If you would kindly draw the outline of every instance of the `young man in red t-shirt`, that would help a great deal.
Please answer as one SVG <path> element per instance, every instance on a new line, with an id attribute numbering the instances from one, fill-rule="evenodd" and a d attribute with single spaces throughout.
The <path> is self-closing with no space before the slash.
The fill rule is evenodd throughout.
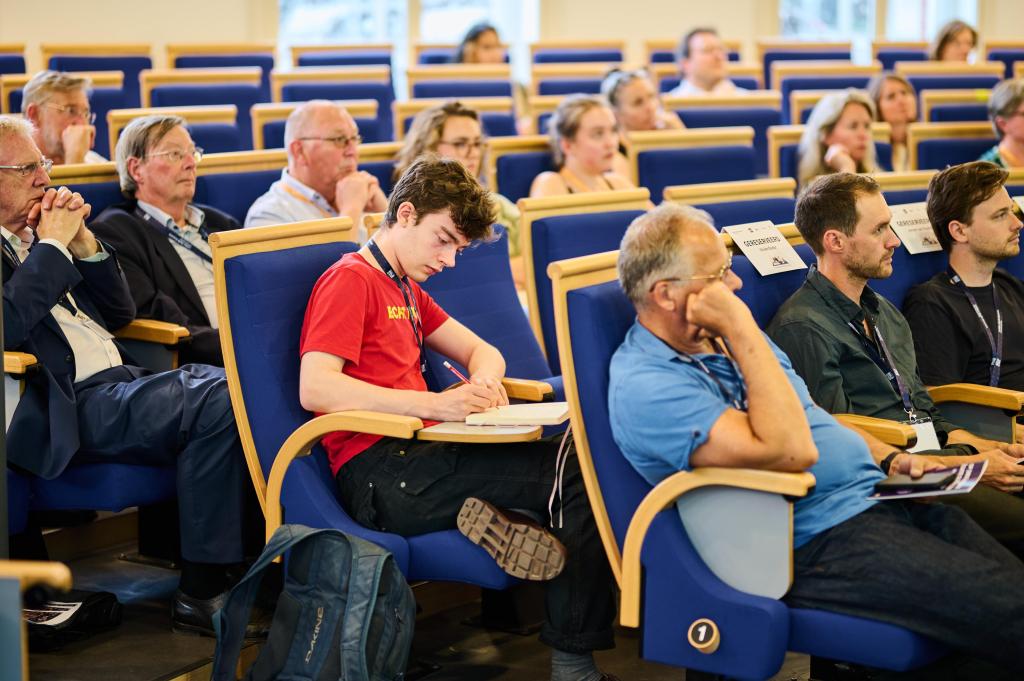
<path id="1" fill-rule="evenodd" d="M 457 254 L 473 241 L 490 238 L 494 212 L 491 196 L 459 162 L 428 157 L 410 165 L 392 192 L 383 223 L 371 241 L 356 253 L 345 255 L 322 275 L 313 291 L 306 311 L 301 340 L 300 400 L 305 408 L 318 413 L 360 409 L 415 416 L 429 422 L 464 420 L 467 415 L 508 401 L 501 383 L 506 367 L 500 352 L 443 311 L 417 284 L 455 263 Z M 374 529 L 411 536 L 458 527 L 486 549 L 509 574 L 546 579 L 547 616 L 540 639 L 553 648 L 552 681 L 595 681 L 612 678 L 597 671 L 591 651 L 612 647 L 615 606 L 611 574 L 596 528 L 575 456 L 569 456 L 562 480 L 562 524 L 550 532 L 497 509 L 514 507 L 546 515 L 556 476 L 557 438 L 528 443 L 472 445 L 391 438 L 338 431 L 323 440 L 347 511 L 360 523 Z M 425 346 L 467 366 L 470 382 L 440 393 L 428 392 L 421 369 Z M 517 548 L 521 542 L 546 549 L 524 557 Z"/>

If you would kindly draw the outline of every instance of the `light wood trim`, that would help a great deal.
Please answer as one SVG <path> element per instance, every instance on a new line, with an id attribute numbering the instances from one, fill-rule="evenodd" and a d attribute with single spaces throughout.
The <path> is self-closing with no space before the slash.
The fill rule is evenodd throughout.
<path id="1" fill-rule="evenodd" d="M 250 106 L 254 150 L 261 150 L 265 148 L 264 125 L 269 122 L 286 119 L 297 108 L 306 102 L 289 102 L 285 103 L 258 103 Z M 354 117 L 376 118 L 378 114 L 379 103 L 375 100 L 334 100 L 337 105 L 345 108 L 348 113 Z"/>
<path id="2" fill-rule="evenodd" d="M 670 51 L 677 57 L 680 43 L 680 38 L 675 38 L 671 39 L 656 39 L 644 41 L 644 56 L 646 63 L 650 64 L 653 53 L 657 51 Z M 734 52 L 742 56 L 743 41 L 735 39 L 721 39 L 722 42 L 725 46 L 728 53 Z M 678 62 L 677 58 L 673 62 Z"/>
<path id="3" fill-rule="evenodd" d="M 779 157 L 781 147 L 792 144 L 798 144 L 805 128 L 805 125 L 783 125 L 779 126 L 770 126 L 767 130 L 769 162 L 769 177 L 774 178 L 780 177 L 780 161 Z M 891 138 L 891 129 L 889 123 L 876 122 L 871 125 L 874 142 L 889 142 Z"/>
<path id="4" fill-rule="evenodd" d="M 407 86 L 406 99 L 414 99 L 413 90 L 414 85 L 418 83 L 440 80 L 469 80 L 473 81 L 486 80 L 511 82 L 511 65 L 504 64 L 438 64 L 410 66 L 407 70 Z"/>
<path id="5" fill-rule="evenodd" d="M 635 131 L 622 134 L 622 142 L 626 149 L 633 183 L 639 185 L 638 168 L 638 157 L 641 152 L 657 149 L 674 149 L 732 145 L 753 146 L 754 130 L 751 126 L 734 126 L 732 127 L 704 128 L 694 128 L 678 130 Z"/>
<path id="6" fill-rule="evenodd" d="M 985 38 L 983 45 L 985 55 L 989 50 L 996 49 L 1017 49 L 1024 50 L 1024 40 L 1019 38 L 1003 39 L 995 39 Z"/>
<path id="7" fill-rule="evenodd" d="M 26 57 L 25 50 L 25 43 L 14 43 L 0 42 L 0 54 L 20 54 L 24 57 Z"/>
<path id="8" fill-rule="evenodd" d="M 114 334 L 117 338 L 150 342 L 166 345 L 176 345 L 183 339 L 187 338 L 190 334 L 187 328 L 183 326 L 163 321 L 147 319 L 136 319 L 127 325 L 115 331 Z"/>
<path id="9" fill-rule="evenodd" d="M 883 69 L 878 61 L 866 66 L 843 61 L 833 60 L 808 61 L 794 60 L 776 60 L 771 63 L 771 82 L 774 87 L 778 87 L 781 80 L 788 77 L 801 76 L 839 77 L 848 76 L 863 76 L 869 78 L 880 73 Z"/>
<path id="10" fill-rule="evenodd" d="M 584 214 L 626 210 L 647 210 L 650 204 L 650 194 L 646 188 L 597 192 L 570 195 L 520 199 L 517 203 L 520 213 L 520 244 L 525 274 L 529 321 L 540 346 L 546 355 L 555 350 L 545 347 L 538 304 L 532 243 L 532 225 L 535 220 L 553 216 Z"/>
<path id="11" fill-rule="evenodd" d="M 893 191 L 923 189 L 927 189 L 930 179 L 939 171 L 935 170 L 915 170 L 917 171 L 894 172 L 881 172 L 870 175 L 877 182 L 883 191 Z"/>
<path id="12" fill-rule="evenodd" d="M 37 364 L 37 360 L 35 356 L 27 353 L 12 351 L 4 351 L 4 373 L 14 375 L 22 375 L 26 373 L 28 369 Z"/>
<path id="13" fill-rule="evenodd" d="M 264 55 L 274 56 L 276 48 L 276 43 L 268 41 L 260 41 L 256 42 L 222 43 L 168 43 L 165 47 L 166 63 L 169 68 L 175 68 L 175 62 L 178 57 L 189 56 L 221 56 Z"/>
<path id="14" fill-rule="evenodd" d="M 1019 79 L 1024 78 L 1024 61 L 1016 61 L 1013 65 L 1014 69 L 1013 70 L 1014 78 Z"/>
<path id="15" fill-rule="evenodd" d="M 420 55 L 427 51 L 442 50 L 447 50 L 451 52 L 453 57 L 459 46 L 457 43 L 419 42 L 415 42 L 412 46 L 412 58 L 410 62 L 411 65 L 424 66 L 419 63 Z M 507 55 L 511 46 L 503 42 L 499 44 L 504 50 Z"/>
<path id="16" fill-rule="evenodd" d="M 827 51 L 848 52 L 852 51 L 852 41 L 806 41 L 798 39 L 790 39 L 774 37 L 759 39 L 755 42 L 756 52 L 756 60 L 763 64 L 766 51 L 771 50 L 800 51 Z"/>
<path id="17" fill-rule="evenodd" d="M 762 91 L 763 85 L 763 68 L 758 64 L 734 62 L 728 62 L 726 67 L 728 72 L 728 76 L 749 77 L 756 79 L 758 89 L 750 92 Z M 647 69 L 654 80 L 656 87 L 660 92 L 660 84 L 662 79 L 670 77 L 680 77 L 679 65 L 675 63 L 656 63 L 647 65 Z"/>
<path id="18" fill-rule="evenodd" d="M 927 390 L 933 401 L 937 404 L 944 402 L 962 402 L 982 406 L 992 407 L 1018 413 L 1024 408 L 1024 392 L 988 386 L 965 383 L 954 383 L 941 386 L 931 387 Z"/>
<path id="19" fill-rule="evenodd" d="M 151 95 L 153 88 L 164 85 L 176 85 L 187 84 L 198 85 L 221 84 L 240 84 L 259 85 L 262 77 L 262 70 L 258 67 L 224 67 L 220 68 L 145 69 L 140 72 L 140 91 L 141 105 L 148 108 L 152 106 Z"/>
<path id="20" fill-rule="evenodd" d="M 318 44 L 294 45 L 290 47 L 290 58 L 292 66 L 297 67 L 300 57 L 307 54 L 343 52 L 354 53 L 385 52 L 393 53 L 393 43 L 388 43 L 342 44 Z"/>
<path id="21" fill-rule="evenodd" d="M 909 123 L 907 135 L 908 163 L 910 170 L 916 170 L 918 166 L 918 145 L 924 140 L 945 138 L 954 139 L 989 138 L 996 139 L 990 122 L 943 122 L 939 123 L 925 122 Z"/>
<path id="22" fill-rule="evenodd" d="M 793 178 L 761 178 L 763 179 L 721 182 L 665 187 L 663 194 L 663 200 L 687 204 L 700 203 L 719 203 L 776 198 L 794 198 L 797 184 Z"/>
<path id="23" fill-rule="evenodd" d="M 527 379 L 510 378 L 506 377 L 502 381 L 509 399 L 518 399 L 533 402 L 540 402 L 552 396 L 554 391 L 551 385 L 545 382 Z"/>
<path id="24" fill-rule="evenodd" d="M 406 134 L 402 124 L 406 118 L 414 117 L 422 111 L 429 108 L 442 105 L 452 100 L 448 98 L 422 98 L 393 102 L 394 140 L 404 140 Z M 476 97 L 467 99 L 465 105 L 478 113 L 490 112 L 509 113 L 514 112 L 514 101 L 512 97 Z"/>
<path id="25" fill-rule="evenodd" d="M 385 65 L 358 65 L 348 66 L 340 65 L 338 66 L 319 66 L 297 67 L 289 71 L 273 70 L 270 75 L 272 101 L 281 103 L 283 86 L 287 84 L 304 83 L 316 83 L 367 82 L 390 83 L 391 71 L 390 67 Z"/>
<path id="26" fill-rule="evenodd" d="M 776 90 L 755 90 L 735 95 L 709 95 L 697 97 L 687 96 L 681 97 L 664 94 L 661 97 L 663 107 L 667 110 L 671 110 L 695 108 L 745 108 L 756 107 L 777 108 L 781 107 L 781 93 Z"/>
<path id="27" fill-rule="evenodd" d="M 514 443 L 537 441 L 543 435 L 543 426 L 535 426 L 530 430 L 523 430 L 519 428 L 511 428 L 499 426 L 474 426 L 472 430 L 453 433 L 432 431 L 428 428 L 416 431 L 416 439 L 427 441 L 466 443 L 475 444 Z"/>
<path id="28" fill-rule="evenodd" d="M 152 61 L 152 46 L 148 43 L 44 43 L 40 44 L 41 63 L 43 68 L 49 68 L 49 61 L 52 56 L 138 56 L 149 57 Z"/>
<path id="29" fill-rule="evenodd" d="M 541 80 L 558 79 L 587 78 L 602 79 L 612 68 L 621 66 L 621 62 L 568 62 L 564 63 L 551 63 L 531 64 L 530 96 L 539 96 L 539 88 Z"/>
<path id="30" fill-rule="evenodd" d="M 497 179 L 496 168 L 498 158 L 506 154 L 533 151 L 550 151 L 548 135 L 519 135 L 521 136 L 493 137 L 488 140 L 488 152 L 485 162 L 485 169 L 488 185 L 494 191 L 501 192 Z"/>
<path id="31" fill-rule="evenodd" d="M 877 60 L 879 52 L 883 49 L 918 50 L 927 52 L 930 46 L 929 41 L 901 41 L 879 40 L 873 40 L 871 44 L 872 48 L 871 52 L 873 60 Z"/>
<path id="32" fill-rule="evenodd" d="M 119 180 L 115 162 L 108 161 L 100 163 L 90 164 L 84 163 L 55 165 L 49 174 L 52 186 L 76 184 L 87 184 Z"/>
<path id="33" fill-rule="evenodd" d="M 803 125 L 802 120 L 803 111 L 807 109 L 813 109 L 822 97 L 837 90 L 794 90 L 790 92 L 789 102 L 791 124 L 796 125 Z"/>
<path id="34" fill-rule="evenodd" d="M 835 419 L 844 425 L 855 427 L 865 431 L 889 445 L 904 448 L 915 445 L 917 436 L 912 426 L 894 421 L 853 414 L 835 414 Z"/>
<path id="35" fill-rule="evenodd" d="M 376 213 L 364 213 L 363 218 L 363 225 L 366 232 L 367 238 L 372 237 L 383 221 L 384 215 L 383 211 Z"/>
<path id="36" fill-rule="evenodd" d="M 585 50 L 589 49 L 598 50 L 618 50 L 625 56 L 626 44 L 624 40 L 612 39 L 599 40 L 583 39 L 551 39 L 537 41 L 530 44 L 530 60 L 532 64 L 536 53 L 541 50 L 559 49 L 574 50 Z"/>
<path id="37" fill-rule="evenodd" d="M 987 104 L 991 94 L 991 89 L 977 89 L 925 90 L 919 93 L 921 104 L 921 122 L 929 122 L 932 110 L 935 106 L 947 104 Z"/>
<path id="38" fill-rule="evenodd" d="M 34 73 L 24 73 L 20 74 L 0 74 L 0 113 L 14 113 L 8 110 L 10 95 L 13 91 L 23 89 L 29 80 L 37 74 Z M 124 73 L 120 71 L 94 71 L 92 72 L 75 72 L 74 76 L 89 78 L 93 87 L 123 88 Z"/>
<path id="39" fill-rule="evenodd" d="M 529 112 L 537 125 L 539 131 L 539 119 L 542 114 L 546 114 L 553 113 L 561 103 L 568 95 L 532 95 L 528 97 L 529 108 Z"/>
<path id="40" fill-rule="evenodd" d="M 0 560 L 0 579 L 15 579 L 19 581 L 21 590 L 25 590 L 36 585 L 43 585 L 62 590 L 70 590 L 72 583 L 72 575 L 68 566 L 62 563 L 53 561 L 34 561 Z"/>
<path id="41" fill-rule="evenodd" d="M 909 61 L 907 62 L 896 62 L 893 69 L 896 73 L 906 77 L 918 76 L 979 75 L 991 75 L 1001 77 L 1005 74 L 1005 65 L 1001 62 L 985 62 L 969 63 L 961 62 Z"/>
<path id="42" fill-rule="evenodd" d="M 237 122 L 237 106 L 230 104 L 225 105 L 164 107 L 124 109 L 114 109 L 107 112 L 107 120 L 109 135 L 109 158 L 114 158 L 117 140 L 122 129 L 134 118 L 151 115 L 171 115 L 178 116 L 193 124 L 202 124 L 219 123 L 233 125 Z"/>
<path id="43" fill-rule="evenodd" d="M 283 511 L 280 500 L 284 477 L 290 464 L 296 459 L 309 454 L 313 446 L 326 435 L 341 430 L 360 432 L 410 440 L 423 426 L 421 419 L 367 411 L 347 411 L 322 415 L 307 422 L 294 431 L 282 445 L 274 460 L 264 493 L 260 494 L 266 520 L 266 537 L 268 541 L 282 523 Z M 255 462 L 261 481 L 263 477 L 258 458 Z M 250 459 L 250 472 L 252 472 L 252 463 Z M 236 421 L 239 413 L 236 407 Z M 246 449 L 247 459 L 251 457 Z M 233 393 L 231 402 L 235 403 Z M 248 432 L 248 421 L 245 425 Z"/>
<path id="44" fill-rule="evenodd" d="M 816 483 L 812 473 L 786 473 L 747 469 L 699 468 L 690 471 L 679 472 L 667 478 L 653 488 L 638 506 L 630 523 L 624 543 L 620 585 L 622 590 L 620 608 L 620 623 L 627 627 L 640 627 L 642 581 L 641 549 L 651 524 L 658 514 L 691 490 L 711 486 L 725 486 L 793 497 L 804 497 Z"/>

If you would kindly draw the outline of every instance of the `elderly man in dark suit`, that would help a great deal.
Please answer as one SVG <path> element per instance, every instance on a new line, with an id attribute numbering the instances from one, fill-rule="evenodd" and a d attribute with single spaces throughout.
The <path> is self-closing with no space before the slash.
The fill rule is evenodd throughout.
<path id="1" fill-rule="evenodd" d="M 210 233 L 240 227 L 234 218 L 212 207 L 192 203 L 196 186 L 196 167 L 203 151 L 195 146 L 181 118 L 176 116 L 148 116 L 131 121 L 120 134 L 115 154 L 121 189 L 129 201 L 107 208 L 91 225 L 96 234 L 116 248 L 140 317 L 180 324 L 190 330 L 191 341 L 182 348 L 180 355 L 182 362 L 193 361 L 223 366 L 214 293 L 211 251 L 207 241 Z"/>
<path id="2" fill-rule="evenodd" d="M 131 322 L 136 311 L 113 248 L 97 240 L 84 223 L 90 209 L 81 196 L 65 188 L 48 189 L 50 164 L 33 141 L 30 122 L 0 115 L 0 213 L 3 284 L 4 348 L 34 354 L 41 367 L 26 377 L 26 385 L 7 432 L 10 464 L 42 478 L 54 478 L 73 462 L 113 462 L 176 467 L 183 561 L 182 579 L 171 610 L 174 629 L 212 634 L 212 613 L 223 604 L 229 568 L 243 560 L 242 515 L 247 474 L 223 370 L 196 364 L 158 374 L 132 365 L 109 331 Z"/>

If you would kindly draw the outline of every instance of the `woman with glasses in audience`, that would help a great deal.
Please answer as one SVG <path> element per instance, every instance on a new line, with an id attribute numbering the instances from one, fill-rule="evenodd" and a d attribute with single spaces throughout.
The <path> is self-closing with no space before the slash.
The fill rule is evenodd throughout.
<path id="1" fill-rule="evenodd" d="M 538 197 L 635 188 L 634 184 L 620 171 L 616 171 L 617 164 L 620 169 L 626 160 L 619 154 L 619 125 L 611 108 L 602 96 L 577 94 L 566 97 L 554 112 L 548 124 L 551 150 L 556 170 L 542 173 L 534 179 L 530 192 L 530 197 Z"/>
<path id="2" fill-rule="evenodd" d="M 993 89 L 988 102 L 989 117 L 999 143 L 982 155 L 979 160 L 992 162 L 1004 168 L 1024 167 L 1024 79 L 1009 79 L 1001 82 Z"/>
<path id="3" fill-rule="evenodd" d="M 601 86 L 601 92 L 608 100 L 613 110 L 622 132 L 680 129 L 685 127 L 677 115 L 663 110 L 657 92 L 649 74 L 645 69 L 629 70 L 613 68 L 606 75 Z"/>
<path id="4" fill-rule="evenodd" d="M 886 72 L 873 77 L 867 86 L 867 91 L 875 106 L 876 120 L 888 123 L 891 129 L 890 141 L 892 146 L 892 161 L 893 171 L 902 172 L 909 170 L 906 139 L 909 124 L 918 120 L 917 92 L 905 77 L 891 72 Z"/>
<path id="5" fill-rule="evenodd" d="M 836 172 L 867 173 L 878 171 L 872 132 L 872 124 L 875 118 L 874 104 L 864 91 L 852 89 L 828 93 L 815 106 L 806 124 L 798 149 L 798 183 L 804 187 L 815 177 Z"/>
<path id="6" fill-rule="evenodd" d="M 396 182 L 413 162 L 425 153 L 436 153 L 441 156 L 458 160 L 475 176 L 479 179 L 484 168 L 487 144 L 478 113 L 456 100 L 422 110 L 416 115 L 405 138 L 404 143 L 396 157 L 394 176 Z M 523 281 L 519 255 L 519 211 L 514 202 L 496 192 L 492 192 L 498 213 L 496 222 L 504 227 L 507 232 L 514 277 L 518 283 Z"/>
<path id="7" fill-rule="evenodd" d="M 957 19 L 949 22 L 940 29 L 930 49 L 929 58 L 934 61 L 968 62 L 971 54 L 978 44 L 978 33 L 974 28 L 965 22 Z"/>

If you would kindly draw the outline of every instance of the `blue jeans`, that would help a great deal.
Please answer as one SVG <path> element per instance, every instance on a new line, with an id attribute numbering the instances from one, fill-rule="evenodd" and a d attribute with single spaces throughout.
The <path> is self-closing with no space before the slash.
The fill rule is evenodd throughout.
<path id="1" fill-rule="evenodd" d="M 885 501 L 819 535 L 795 551 L 794 583 L 784 600 L 793 607 L 818 609 L 888 622 L 931 638 L 967 654 L 986 659 L 1012 671 L 1024 669 L 1024 564 L 983 530 L 960 509 L 946 505 Z"/>
<path id="2" fill-rule="evenodd" d="M 477 445 L 385 438 L 356 456 L 340 468 L 337 479 L 345 508 L 356 521 L 370 528 L 409 536 L 455 528 L 458 511 L 467 497 L 478 497 L 500 508 L 530 510 L 546 520 L 560 436 L 529 443 Z M 551 647 L 568 652 L 581 653 L 614 647 L 613 624 L 616 608 L 612 576 L 592 514 L 575 452 L 571 451 L 565 467 L 563 481 L 563 528 L 548 528 L 566 546 L 568 557 L 565 568 L 558 577 L 545 583 L 546 619 L 539 639 Z"/>

